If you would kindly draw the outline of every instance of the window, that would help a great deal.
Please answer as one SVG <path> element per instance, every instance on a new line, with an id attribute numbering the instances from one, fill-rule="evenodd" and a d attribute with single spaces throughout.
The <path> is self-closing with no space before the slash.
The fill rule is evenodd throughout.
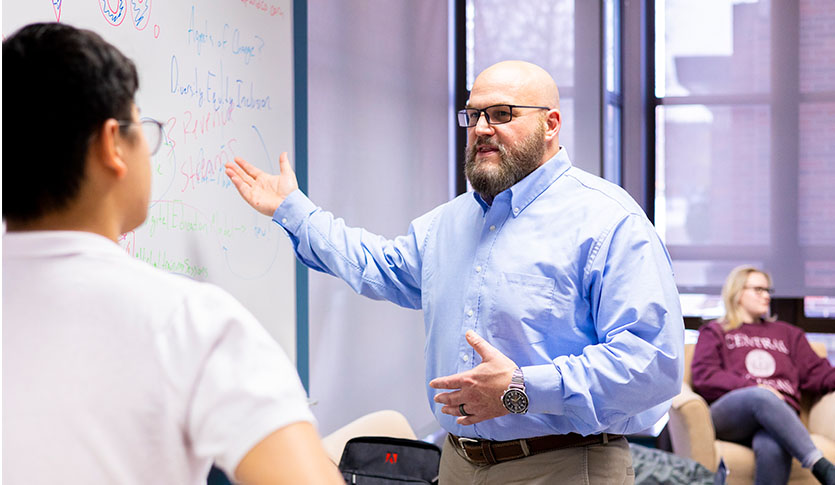
<path id="1" fill-rule="evenodd" d="M 574 36 L 574 0 L 559 0 L 544 2 L 540 0 L 520 0 L 512 2 L 501 0 L 467 0 L 467 90 L 471 89 L 476 76 L 483 70 L 496 62 L 513 59 L 528 61 L 539 65 L 551 74 L 559 88 L 563 125 L 560 135 L 560 144 L 569 147 L 574 146 Z M 569 154 L 573 155 L 573 149 L 569 149 Z"/>
<path id="2" fill-rule="evenodd" d="M 477 74 L 487 67 L 499 61 L 513 59 L 529 61 L 541 66 L 551 74 L 559 88 L 563 126 L 560 133 L 560 144 L 566 148 L 575 166 L 618 183 L 621 176 L 621 123 L 622 108 L 621 73 L 620 0 L 597 2 L 567 0 L 521 0 L 510 2 L 503 0 L 466 0 L 466 39 L 467 89 L 471 88 Z"/>
<path id="3" fill-rule="evenodd" d="M 677 281 L 682 292 L 718 293 L 730 269 L 739 264 L 754 264 L 773 274 L 778 296 L 835 295 L 835 143 L 830 141 L 835 133 L 835 28 L 835 11 L 830 0 L 802 0 L 798 2 L 759 0 L 714 0 L 698 2 L 683 0 L 655 0 L 655 30 L 654 128 L 655 142 L 655 223 L 673 258 Z"/>
<path id="4" fill-rule="evenodd" d="M 603 137 L 604 145 L 602 174 L 604 178 L 617 184 L 621 184 L 622 158 L 622 116 L 623 110 L 621 34 L 621 2 L 617 0 L 605 0 L 603 29 L 604 39 L 604 98 Z"/>

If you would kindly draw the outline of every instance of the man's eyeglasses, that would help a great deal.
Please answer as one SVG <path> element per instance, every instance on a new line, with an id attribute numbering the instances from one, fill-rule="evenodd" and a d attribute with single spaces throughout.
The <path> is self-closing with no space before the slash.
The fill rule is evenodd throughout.
<path id="1" fill-rule="evenodd" d="M 772 295 L 774 292 L 774 288 L 770 288 L 757 286 L 747 286 L 743 287 L 746 289 L 750 289 L 754 290 L 757 294 L 761 296 L 764 294 Z"/>
<path id="2" fill-rule="evenodd" d="M 513 118 L 513 109 L 518 108 L 524 108 L 549 110 L 552 108 L 541 106 L 535 106 L 513 105 L 502 104 L 500 105 L 494 105 L 483 109 L 467 108 L 458 111 L 458 124 L 462 127 L 474 127 L 477 125 L 482 113 L 483 113 L 488 124 L 493 125 L 501 124 L 510 122 Z"/>
<path id="3" fill-rule="evenodd" d="M 163 130 L 165 124 L 156 120 L 148 118 L 146 118 L 139 121 L 118 121 L 120 127 L 135 125 L 140 125 L 148 144 L 150 150 L 150 154 L 153 155 L 157 152 L 161 145 L 164 133 Z"/>

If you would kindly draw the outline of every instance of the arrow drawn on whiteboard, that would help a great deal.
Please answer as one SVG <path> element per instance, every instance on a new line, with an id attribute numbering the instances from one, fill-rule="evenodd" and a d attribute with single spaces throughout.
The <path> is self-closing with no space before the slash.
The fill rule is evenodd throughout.
<path id="1" fill-rule="evenodd" d="M 52 0 L 52 4 L 56 18 L 56 22 L 60 22 L 62 7 L 63 0 Z"/>

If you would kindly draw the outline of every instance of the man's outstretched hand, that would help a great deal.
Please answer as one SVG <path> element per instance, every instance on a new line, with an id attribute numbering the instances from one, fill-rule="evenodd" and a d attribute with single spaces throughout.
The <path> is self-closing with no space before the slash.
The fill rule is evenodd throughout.
<path id="1" fill-rule="evenodd" d="M 227 175 L 246 202 L 259 212 L 270 217 L 289 194 L 298 189 L 298 183 L 294 172 L 290 164 L 287 153 L 283 152 L 280 156 L 279 163 L 279 175 L 270 174 L 261 170 L 238 157 L 234 158 L 234 163 L 230 162 L 225 165 Z"/>

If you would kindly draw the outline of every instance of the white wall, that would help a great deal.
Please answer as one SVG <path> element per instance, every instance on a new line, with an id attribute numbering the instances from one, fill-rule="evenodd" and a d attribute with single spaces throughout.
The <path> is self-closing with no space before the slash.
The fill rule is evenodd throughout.
<path id="1" fill-rule="evenodd" d="M 314 202 L 354 225 L 391 238 L 407 232 L 409 221 L 448 199 L 447 68 L 447 1 L 394 2 L 383 0 L 309 0 L 309 195 Z M 404 413 L 419 435 L 438 429 L 426 399 L 424 373 L 424 328 L 421 312 L 359 297 L 340 279 L 310 271 L 310 397 L 319 402 L 313 407 L 323 435 L 362 415 L 380 409 L 394 409 Z"/>

